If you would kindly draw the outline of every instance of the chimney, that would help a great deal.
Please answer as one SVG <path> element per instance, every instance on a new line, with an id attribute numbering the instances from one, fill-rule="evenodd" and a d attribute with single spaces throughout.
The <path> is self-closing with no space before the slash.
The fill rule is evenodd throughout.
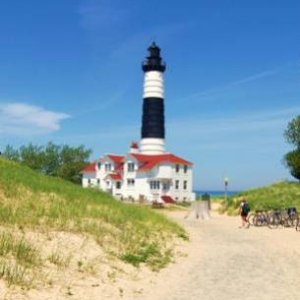
<path id="1" fill-rule="evenodd" d="M 139 153 L 139 147 L 137 142 L 132 142 L 130 148 L 130 153 L 136 153 L 134 154 Z"/>

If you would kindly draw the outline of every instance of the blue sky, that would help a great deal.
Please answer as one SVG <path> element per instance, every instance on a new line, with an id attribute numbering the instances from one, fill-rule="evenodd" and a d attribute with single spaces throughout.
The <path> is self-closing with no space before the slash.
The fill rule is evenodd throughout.
<path id="1" fill-rule="evenodd" d="M 93 159 L 107 152 L 125 154 L 131 141 L 140 139 L 143 74 L 140 67 L 148 46 L 154 39 L 160 46 L 168 68 L 165 74 L 166 136 L 167 150 L 194 162 L 194 188 L 203 190 L 223 189 L 224 176 L 229 177 L 229 189 L 234 190 L 266 185 L 282 179 L 291 179 L 282 162 L 283 155 L 292 148 L 284 142 L 283 132 L 289 121 L 299 113 L 300 109 L 300 4 L 299 0 L 247 1 L 220 0 L 178 1 L 81 0 L 23 1 L 12 0 L 1 3 L 0 24 L 0 149 L 7 144 L 18 146 L 28 143 L 44 144 L 50 141 L 75 145 L 83 144 L 93 150 Z"/>

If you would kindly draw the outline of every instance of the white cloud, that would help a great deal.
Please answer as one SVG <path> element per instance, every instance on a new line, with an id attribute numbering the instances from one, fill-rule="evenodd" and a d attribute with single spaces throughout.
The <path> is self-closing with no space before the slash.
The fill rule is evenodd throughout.
<path id="1" fill-rule="evenodd" d="M 61 121 L 70 117 L 68 114 L 57 112 L 47 110 L 41 107 L 36 106 L 23 103 L 2 103 L 0 106 L 0 133 L 3 134 L 13 135 L 34 134 L 41 134 L 50 133 L 59 130 Z"/>

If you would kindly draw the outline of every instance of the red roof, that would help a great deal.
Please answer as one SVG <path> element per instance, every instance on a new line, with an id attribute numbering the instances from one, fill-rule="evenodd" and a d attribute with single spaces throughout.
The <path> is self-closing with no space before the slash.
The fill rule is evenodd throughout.
<path id="1" fill-rule="evenodd" d="M 81 173 L 94 173 L 96 170 L 96 163 L 92 163 L 86 166 L 86 167 L 81 170 Z"/>
<path id="2" fill-rule="evenodd" d="M 107 157 L 114 162 L 114 167 L 115 171 L 120 172 L 124 171 L 123 170 L 124 158 L 124 156 L 112 154 L 108 154 L 103 157 L 99 159 L 101 160 L 99 161 L 103 162 L 105 158 L 106 157 Z"/>
<path id="3" fill-rule="evenodd" d="M 120 174 L 112 173 L 111 172 L 108 176 L 113 180 L 118 181 L 122 180 L 122 178 Z"/>
<path id="4" fill-rule="evenodd" d="M 121 164 L 123 162 L 124 158 L 124 156 L 116 155 L 108 154 L 107 156 L 113 161 L 117 164 Z"/>
<path id="5" fill-rule="evenodd" d="M 183 159 L 172 154 L 149 155 L 140 154 L 136 154 L 132 153 L 131 155 L 136 159 L 142 164 L 139 169 L 139 171 L 144 171 L 152 169 L 152 168 L 161 163 L 167 162 L 176 164 L 191 165 L 192 165 L 192 163 Z"/>

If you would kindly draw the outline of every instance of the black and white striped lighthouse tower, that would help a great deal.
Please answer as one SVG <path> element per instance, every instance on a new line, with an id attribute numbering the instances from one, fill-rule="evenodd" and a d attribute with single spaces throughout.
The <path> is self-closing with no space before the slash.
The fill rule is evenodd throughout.
<path id="1" fill-rule="evenodd" d="M 160 48 L 153 42 L 151 46 L 148 49 L 149 55 L 144 62 L 142 68 L 145 74 L 144 81 L 143 108 L 142 123 L 140 147 L 141 154 L 147 154 L 152 155 L 165 153 L 165 138 L 164 115 L 164 95 L 163 74 L 166 68 L 166 66 L 160 55 Z"/>

